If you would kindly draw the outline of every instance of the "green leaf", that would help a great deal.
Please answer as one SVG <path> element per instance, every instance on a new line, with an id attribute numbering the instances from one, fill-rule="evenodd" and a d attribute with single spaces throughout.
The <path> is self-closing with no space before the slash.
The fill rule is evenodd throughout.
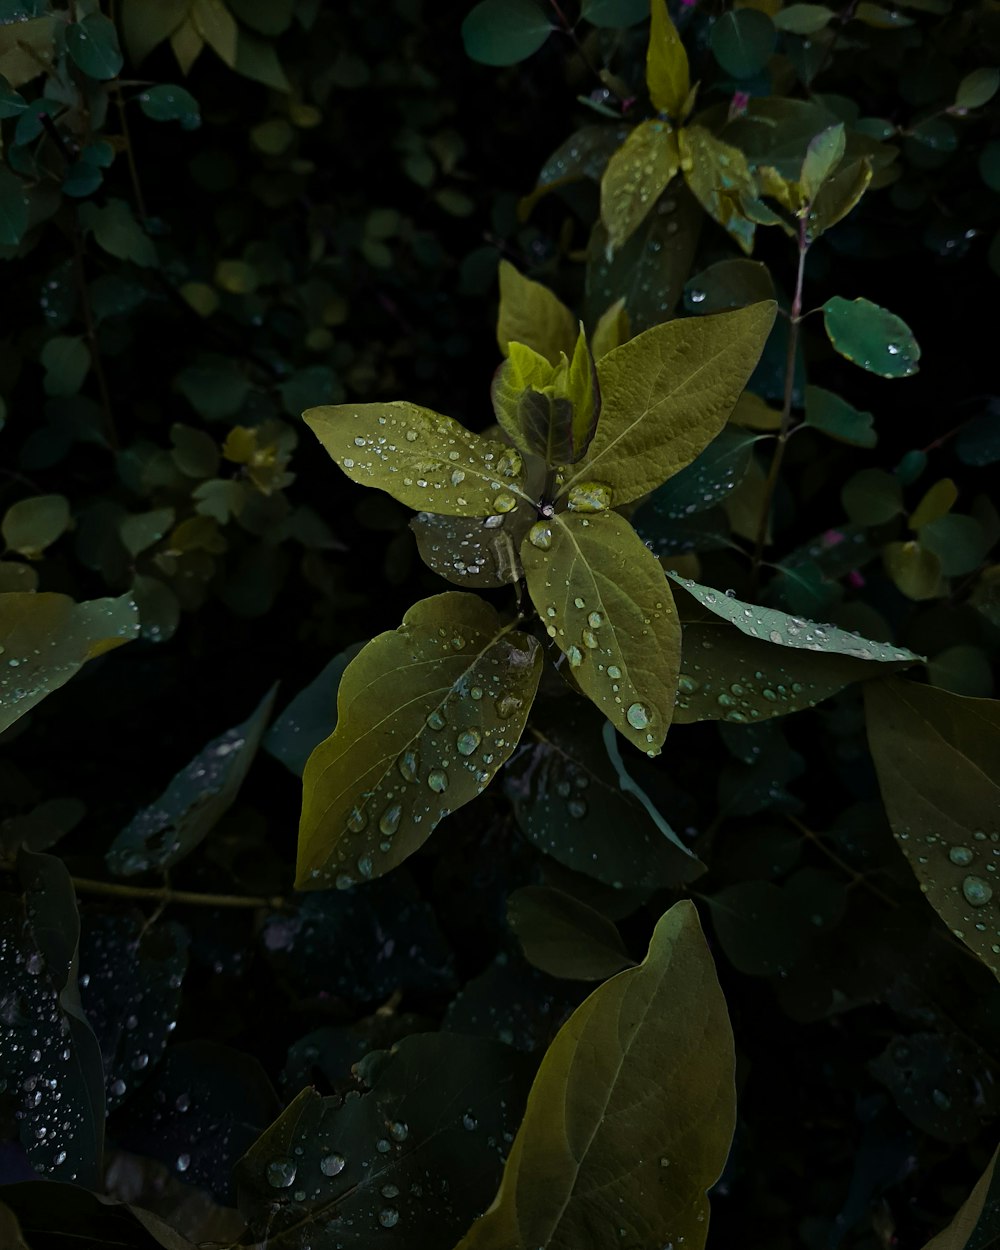
<path id="1" fill-rule="evenodd" d="M 105 856 L 109 870 L 119 876 L 131 876 L 157 869 L 168 869 L 183 859 L 203 841 L 234 802 L 252 763 L 270 716 L 277 686 L 271 689 L 248 719 L 212 740 L 171 781 L 160 797 L 150 806 L 139 811 L 113 841 Z"/>
<path id="2" fill-rule="evenodd" d="M 680 631 L 672 598 L 661 567 L 626 520 L 609 511 L 588 516 L 566 512 L 535 524 L 520 549 L 530 597 L 550 636 L 566 656 L 575 680 L 583 691 L 632 744 L 651 755 L 659 754 L 671 721 L 680 651 Z"/>
<path id="3" fill-rule="evenodd" d="M 39 559 L 47 548 L 68 529 L 71 519 L 69 503 L 63 495 L 42 495 L 28 498 L 13 504 L 4 515 L 0 531 L 7 549 L 32 559 Z"/>
<path id="4" fill-rule="evenodd" d="M 1000 893 L 993 876 L 1000 804 L 1000 703 L 994 700 L 972 699 L 894 678 L 865 686 L 865 705 L 868 736 L 885 808 L 895 837 L 926 896 L 947 927 L 1000 978 Z"/>
<path id="5" fill-rule="evenodd" d="M 239 29 L 238 34 L 235 68 L 236 72 L 245 77 L 281 92 L 291 92 L 291 85 L 279 59 L 273 43 L 244 29 Z"/>
<path id="6" fill-rule="evenodd" d="M 847 481 L 841 491 L 841 501 L 849 519 L 855 524 L 865 526 L 879 525 L 891 520 L 904 510 L 902 488 L 899 478 L 881 469 L 871 468 L 862 470 Z"/>
<path id="7" fill-rule="evenodd" d="M 75 395 L 80 389 L 91 366 L 90 352 L 82 337 L 56 336 L 46 342 L 40 354 L 40 361 L 45 371 L 43 384 L 46 394 L 61 397 Z"/>
<path id="8" fill-rule="evenodd" d="M 595 365 L 581 325 L 571 361 L 563 353 L 560 362 L 555 368 L 540 354 L 521 343 L 509 343 L 509 357 L 495 373 L 491 389 L 491 399 L 498 422 L 517 447 L 526 453 L 541 456 L 550 467 L 578 462 L 586 452 L 594 433 L 600 409 L 600 395 Z"/>
<path id="9" fill-rule="evenodd" d="M 958 489 L 949 477 L 938 481 L 927 490 L 909 517 L 910 528 L 915 532 L 920 531 L 924 526 L 943 518 L 948 514 L 958 497 Z"/>
<path id="10" fill-rule="evenodd" d="M 755 229 L 754 221 L 749 219 L 743 206 L 757 195 L 757 187 L 745 155 L 740 149 L 722 141 L 702 126 L 692 125 L 679 132 L 679 144 L 682 160 L 682 168 L 689 189 L 709 215 L 730 233 L 745 253 L 752 251 Z M 738 12 L 749 13 L 755 11 L 747 9 Z"/>
<path id="11" fill-rule="evenodd" d="M 53 856 L 20 850 L 17 862 L 18 894 L 0 894 L 0 946 L 4 951 L 4 994 L 8 1009 L 0 1022 L 0 1080 L 7 1089 L 27 1092 L 16 1122 L 23 1149 L 37 1170 L 50 1178 L 69 1180 L 97 1189 L 102 1183 L 105 1109 L 104 1076 L 100 1048 L 81 1007 L 77 980 L 80 927 L 73 885 L 64 863 Z"/>
<path id="12" fill-rule="evenodd" d="M 922 546 L 918 541 L 891 541 L 882 548 L 883 565 L 894 584 L 908 598 L 918 601 L 939 597 L 946 592 L 942 579 L 942 571 L 940 559 L 930 550 Z"/>
<path id="13" fill-rule="evenodd" d="M 655 108 L 677 122 L 682 119 L 691 89 L 687 54 L 679 34 L 669 16 L 665 0 L 650 0 L 651 21 L 646 66 L 646 80 L 651 100 Z"/>
<path id="14" fill-rule="evenodd" d="M 972 71 L 964 76 L 959 84 L 955 98 L 955 107 L 965 110 L 980 108 L 992 99 L 1000 86 L 1000 70 L 993 67 L 984 67 Z"/>
<path id="15" fill-rule="evenodd" d="M 1000 140 L 992 140 L 983 146 L 979 154 L 978 167 L 980 175 L 983 181 L 991 190 L 1000 193 Z"/>
<path id="16" fill-rule="evenodd" d="M 601 981 L 634 964 L 627 952 L 615 926 L 607 917 L 585 903 L 560 890 L 544 886 L 527 886 L 517 890 L 508 898 L 507 913 L 508 921 L 530 963 L 549 975 L 572 980 Z"/>
<path id="17" fill-rule="evenodd" d="M 501 260 L 499 268 L 500 303 L 496 338 L 502 354 L 508 356 L 510 342 L 523 343 L 542 356 L 552 365 L 558 365 L 561 352 L 568 358 L 572 355 L 578 332 L 577 324 L 571 312 L 547 287 L 524 276 L 509 261 Z"/>
<path id="18" fill-rule="evenodd" d="M 347 665 L 359 652 L 363 644 L 355 644 L 338 653 L 320 672 L 313 681 L 296 695 L 275 720 L 262 741 L 263 749 L 281 762 L 295 775 L 301 776 L 312 751 L 333 732 L 337 721 L 337 691 Z"/>
<path id="19" fill-rule="evenodd" d="M 609 305 L 599 318 L 593 332 L 591 344 L 594 357 L 598 359 L 626 341 L 631 337 L 630 319 L 626 310 L 624 298 L 619 298 Z"/>
<path id="20" fill-rule="evenodd" d="M 239 36 L 237 23 L 227 8 L 223 0 L 192 0 L 191 15 L 196 30 L 204 40 L 231 69 L 236 67 L 237 44 Z"/>
<path id="21" fill-rule="evenodd" d="M 583 464 L 561 484 L 561 494 L 586 481 L 603 482 L 610 488 L 613 508 L 649 492 L 690 463 L 722 429 L 759 358 L 775 316 L 776 304 L 766 301 L 741 310 L 698 319 L 676 320 L 653 328 L 603 356 L 597 367 L 603 408 L 598 428 Z"/>
<path id="22" fill-rule="evenodd" d="M 525 220 L 539 199 L 553 189 L 586 178 L 599 182 L 608 161 L 631 131 L 631 126 L 602 124 L 581 127 L 553 152 L 543 165 L 532 193 L 519 202 L 519 215 Z"/>
<path id="23" fill-rule="evenodd" d="M 679 887 L 706 871 L 684 846 L 679 849 L 667 822 L 629 777 L 630 789 L 624 789 L 623 774 L 611 760 L 605 729 L 611 729 L 611 743 L 617 751 L 613 728 L 591 705 L 567 692 L 562 698 L 540 699 L 533 711 L 526 738 L 505 769 L 504 784 L 522 831 L 535 846 L 570 869 L 585 874 L 615 888 Z"/>
<path id="24" fill-rule="evenodd" d="M 356 1065 L 359 1089 L 325 1098 L 307 1087 L 257 1141 L 236 1166 L 239 1205 L 255 1239 L 273 1250 L 298 1250 L 302 1246 L 364 1245 L 447 1246 L 488 1202 L 501 1174 L 499 1143 L 509 1139 L 524 1105 L 525 1059 L 509 1047 L 487 1039 L 442 1032 L 406 1036 L 389 1051 L 372 1051 Z M 461 1175 L 459 1188 L 434 1182 Z"/>
<path id="25" fill-rule="evenodd" d="M 917 372 L 920 349 L 910 330 L 902 320 L 883 308 L 862 298 L 850 301 L 835 295 L 823 305 L 825 327 L 832 345 L 839 353 L 859 366 L 886 378 L 907 377 Z"/>
<path id="26" fill-rule="evenodd" d="M 838 123 L 821 132 L 810 141 L 803 163 L 799 181 L 808 203 L 812 202 L 828 179 L 841 163 L 846 149 L 846 131 L 843 123 Z"/>
<path id="27" fill-rule="evenodd" d="M 21 116 L 29 106 L 20 93 L 12 88 L 5 78 L 0 75 L 0 120 Z"/>
<path id="28" fill-rule="evenodd" d="M 327 451 L 349 477 L 363 485 L 380 487 L 409 508 L 447 515 L 481 517 L 512 512 L 523 493 L 523 465 L 519 454 L 500 443 L 489 441 L 471 433 L 452 419 L 404 401 L 351 405 L 321 406 L 307 410 L 302 416 Z"/>
<path id="29" fill-rule="evenodd" d="M 17 247 L 28 227 L 28 206 L 24 184 L 20 178 L 4 165 L 0 165 L 0 245 L 7 247 Z"/>
<path id="30" fill-rule="evenodd" d="M 86 661 L 136 638 L 139 631 L 138 613 L 129 596 L 113 599 L 100 599 L 77 604 L 67 596 L 53 593 L 11 592 L 0 596 L 0 641 L 5 661 L 0 668 L 0 733 L 5 730 L 46 696 L 67 682 Z"/>
<path id="31" fill-rule="evenodd" d="M 634 796 L 640 803 L 664 837 L 686 856 L 697 862 L 694 853 L 680 839 L 641 786 L 637 783 L 628 770 L 621 755 L 615 729 L 611 721 L 605 721 L 602 732 L 602 736 L 607 754 L 618 778 L 619 787 L 623 793 Z"/>
<path id="32" fill-rule="evenodd" d="M 927 1243 L 923 1250 L 985 1250 L 995 1244 L 1000 1230 L 998 1182 L 996 1168 L 1000 1148 L 998 1148 L 968 1197 L 956 1213 L 949 1225 Z"/>
<path id="33" fill-rule="evenodd" d="M 728 496 L 742 481 L 750 465 L 753 446 L 761 437 L 731 425 L 723 428 L 703 452 L 690 464 L 656 490 L 645 506 L 652 509 L 661 516 L 674 520 L 680 520 L 713 507 Z"/>
<path id="34" fill-rule="evenodd" d="M 823 5 L 804 3 L 796 3 L 780 10 L 773 17 L 773 23 L 779 30 L 799 35 L 808 36 L 817 33 L 828 25 L 835 15 L 834 11 Z"/>
<path id="35" fill-rule="evenodd" d="M 114 23 L 107 16 L 95 11 L 80 21 L 67 26 L 65 34 L 66 49 L 73 61 L 88 77 L 101 81 L 113 79 L 118 75 L 123 65 L 123 60 Z"/>
<path id="36" fill-rule="evenodd" d="M 721 720 L 736 723 L 756 722 L 810 708 L 852 683 L 872 677 L 875 663 L 890 671 L 916 664 L 921 658 L 906 650 L 864 640 L 831 626 L 818 625 L 781 612 L 745 604 L 710 589 L 680 582 L 697 602 L 697 606 L 681 591 L 677 603 L 683 624 L 681 667 L 674 718 L 680 725 L 703 720 Z"/>
<path id="37" fill-rule="evenodd" d="M 157 264 L 157 257 L 154 245 L 136 220 L 127 202 L 119 199 L 111 199 L 102 207 L 89 202 L 81 205 L 78 214 L 81 226 L 86 230 L 93 232 L 96 241 L 103 250 L 120 260 L 127 260 L 141 266 L 153 266 Z"/>
<path id="38" fill-rule="evenodd" d="M 450 592 L 421 601 L 408 611 L 400 628 L 378 636 L 348 665 L 339 686 L 337 728 L 314 752 L 306 765 L 297 872 L 297 888 L 320 888 L 384 874 L 420 847 L 443 817 L 479 794 L 517 745 L 537 687 L 542 661 L 541 649 L 533 639 L 502 623 L 491 606 L 472 595 Z"/>
<path id="39" fill-rule="evenodd" d="M 839 441 L 856 447 L 871 448 L 877 444 L 877 435 L 874 429 L 874 416 L 869 412 L 863 412 L 856 409 L 846 401 L 832 392 L 816 386 L 807 386 L 805 393 L 805 423 Z"/>
<path id="40" fill-rule="evenodd" d="M 927 666 L 928 681 L 932 685 L 968 697 L 991 697 L 994 689 L 992 666 L 989 655 L 982 648 L 965 644 L 959 644 L 940 651 L 929 660 Z"/>
<path id="41" fill-rule="evenodd" d="M 751 7 L 724 12 L 711 27 L 710 42 L 715 59 L 725 72 L 738 79 L 753 77 L 764 68 L 774 49 L 776 38 L 775 26 L 768 15 Z"/>
<path id="42" fill-rule="evenodd" d="M 991 544 L 982 524 L 974 517 L 958 514 L 950 514 L 924 524 L 920 532 L 920 545 L 935 555 L 939 560 L 942 574 L 947 577 L 967 575 L 977 569 L 986 556 Z"/>
<path id="43" fill-rule="evenodd" d="M 176 386 L 200 415 L 209 420 L 222 420 L 236 415 L 242 408 L 251 390 L 250 382 L 237 360 L 221 357 L 209 363 L 188 366 L 176 375 Z"/>
<path id="44" fill-rule="evenodd" d="M 809 921 L 786 897 L 786 891 L 771 881 L 743 881 L 718 891 L 707 898 L 719 943 L 734 967 L 744 974 L 758 976 L 785 976 L 800 957 L 811 936 Z"/>
<path id="45" fill-rule="evenodd" d="M 774 285 L 767 266 L 759 262 L 737 258 L 717 262 L 690 279 L 685 286 L 685 306 L 691 311 L 703 315 L 719 313 L 748 306 L 757 302 L 775 299 Z"/>
<path id="46" fill-rule="evenodd" d="M 118 527 L 123 546 L 134 557 L 160 541 L 173 527 L 175 519 L 175 510 L 170 506 L 124 517 Z"/>
<path id="47" fill-rule="evenodd" d="M 194 130 L 200 126 L 201 120 L 198 102 L 185 88 L 172 84 L 162 84 L 146 89 L 137 96 L 143 113 L 154 121 L 178 121 L 184 130 Z"/>
<path id="48" fill-rule="evenodd" d="M 609 161 L 601 182 L 601 219 L 607 231 L 607 250 L 609 256 L 619 249 L 644 220 L 679 169 L 680 157 L 676 135 L 668 122 L 652 119 L 639 123 Z"/>
<path id="49" fill-rule="evenodd" d="M 522 538 L 536 515 L 535 508 L 520 504 L 515 511 L 485 518 L 459 518 L 422 512 L 410 521 L 420 555 L 427 566 L 450 582 L 468 589 L 495 588 L 516 582 L 521 575 L 518 554 Z"/>
<path id="50" fill-rule="evenodd" d="M 169 641 L 176 631 L 180 622 L 180 604 L 176 595 L 169 585 L 158 577 L 136 574 L 133 578 L 131 590 L 132 596 L 138 608 L 141 626 L 141 636 L 148 641 L 156 643 Z"/>
<path id="51" fill-rule="evenodd" d="M 870 185 L 873 175 L 872 162 L 865 156 L 858 160 L 842 164 L 838 170 L 824 182 L 815 196 L 809 210 L 808 221 L 810 238 L 815 238 L 830 229 L 852 211 Z"/>
<path id="52" fill-rule="evenodd" d="M 490 66 L 505 66 L 515 64 L 529 57 L 539 49 L 548 37 L 552 26 L 546 14 L 533 0 L 481 0 L 464 19 L 461 30 L 465 51 L 474 60 Z"/>
<path id="53" fill-rule="evenodd" d="M 130 55 L 137 63 L 142 61 L 153 49 L 168 39 L 187 17 L 190 7 L 190 0 L 125 0 L 122 11 L 122 25 L 126 42 Z"/>
<path id="54" fill-rule="evenodd" d="M 681 901 L 659 920 L 644 963 L 609 980 L 586 999 L 560 1030 L 542 1061 L 494 1203 L 459 1243 L 457 1250 L 510 1250 L 514 1248 L 682 1244 L 689 1250 L 701 1250 L 708 1231 L 708 1191 L 725 1164 L 735 1123 L 734 1054 L 726 1007 L 693 904 Z"/>
<path id="55" fill-rule="evenodd" d="M 582 0 L 581 9 L 581 16 L 595 26 L 617 29 L 632 26 L 644 20 L 649 16 L 650 8 L 649 0 Z"/>

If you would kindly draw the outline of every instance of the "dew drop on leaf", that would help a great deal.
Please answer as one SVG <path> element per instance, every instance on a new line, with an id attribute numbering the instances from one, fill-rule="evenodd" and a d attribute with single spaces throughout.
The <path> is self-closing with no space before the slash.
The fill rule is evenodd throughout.
<path id="1" fill-rule="evenodd" d="M 627 710 L 626 716 L 629 723 L 633 728 L 641 730 L 647 727 L 649 723 L 649 713 L 645 706 L 640 703 L 633 703 Z"/>
<path id="2" fill-rule="evenodd" d="M 427 781 L 428 786 L 434 793 L 442 793 L 448 788 L 448 775 L 442 770 L 434 770 L 428 774 Z"/>
<path id="3" fill-rule="evenodd" d="M 994 894 L 992 888 L 986 881 L 979 877 L 970 875 L 965 878 L 962 883 L 962 892 L 967 902 L 972 906 L 983 906 L 989 902 Z"/>
<path id="4" fill-rule="evenodd" d="M 343 1156 L 338 1153 L 331 1153 L 324 1156 L 320 1161 L 320 1170 L 325 1177 L 333 1177 L 341 1173 L 346 1165 L 346 1161 Z"/>
<path id="5" fill-rule="evenodd" d="M 545 522 L 539 521 L 532 526 L 529 532 L 529 541 L 536 547 L 542 550 L 547 550 L 551 548 L 553 535 L 551 526 Z"/>
<path id="6" fill-rule="evenodd" d="M 459 734 L 456 740 L 456 748 L 459 753 L 464 756 L 472 755 L 479 746 L 481 742 L 481 735 L 478 730 L 470 729 Z"/>

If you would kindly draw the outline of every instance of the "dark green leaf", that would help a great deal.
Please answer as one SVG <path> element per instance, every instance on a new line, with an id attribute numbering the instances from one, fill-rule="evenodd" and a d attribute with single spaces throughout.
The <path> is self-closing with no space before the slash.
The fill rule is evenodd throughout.
<path id="1" fill-rule="evenodd" d="M 552 976 L 583 981 L 604 980 L 634 963 L 629 956 L 613 923 L 598 911 L 563 891 L 542 886 L 527 886 L 515 891 L 508 900 L 508 921 L 531 964 Z"/>
<path id="2" fill-rule="evenodd" d="M 775 26 L 765 13 L 753 8 L 741 8 L 723 13 L 712 26 L 710 40 L 712 50 L 719 65 L 729 74 L 738 79 L 752 77 L 764 67 L 773 52 L 776 40 Z"/>
<path id="3" fill-rule="evenodd" d="M 548 17 L 534 0 L 481 0 L 462 22 L 462 37 L 466 52 L 474 60 L 487 65 L 502 66 L 515 64 L 530 56 L 540 48 L 548 36 L 552 27 Z"/>
<path id="4" fill-rule="evenodd" d="M 99 81 L 103 81 L 115 78 L 122 68 L 123 60 L 114 23 L 106 16 L 98 12 L 93 12 L 78 22 L 70 24 L 66 29 L 65 38 L 67 51 L 78 67 L 88 76 Z"/>
<path id="5" fill-rule="evenodd" d="M 199 127 L 201 120 L 198 102 L 185 88 L 171 84 L 162 84 L 145 89 L 138 98 L 143 112 L 154 121 L 178 121 L 184 130 L 193 130 Z"/>
<path id="6" fill-rule="evenodd" d="M 620 28 L 634 25 L 648 18 L 650 9 L 649 0 L 582 0 L 581 9 L 581 16 L 594 25 L 599 27 Z"/>
<path id="7" fill-rule="evenodd" d="M 759 262 L 736 258 L 717 262 L 690 279 L 685 286 L 685 305 L 691 311 L 704 315 L 745 307 L 756 302 L 774 298 L 774 287 L 768 268 Z"/>
<path id="8" fill-rule="evenodd" d="M 309 756 L 318 745 L 334 731 L 337 719 L 337 694 L 340 682 L 347 665 L 357 655 L 363 644 L 355 644 L 336 655 L 307 686 L 300 691 L 276 718 L 262 740 L 262 748 L 281 762 L 295 775 L 301 776 Z"/>
<path id="9" fill-rule="evenodd" d="M 806 424 L 827 434 L 838 441 L 865 448 L 875 447 L 878 436 L 873 428 L 874 420 L 872 413 L 859 411 L 843 399 L 832 392 L 816 386 L 807 386 L 806 391 Z"/>
<path id="10" fill-rule="evenodd" d="M 835 295 L 823 305 L 825 326 L 832 345 L 841 354 L 859 366 L 886 378 L 907 377 L 917 372 L 920 349 L 910 330 L 900 318 L 863 298 L 851 301 Z"/>

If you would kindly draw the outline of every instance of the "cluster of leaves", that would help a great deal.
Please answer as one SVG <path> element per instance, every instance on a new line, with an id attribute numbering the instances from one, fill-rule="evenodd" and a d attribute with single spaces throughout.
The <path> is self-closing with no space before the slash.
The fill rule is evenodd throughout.
<path id="1" fill-rule="evenodd" d="M 699 1247 L 724 1245 L 980 1250 L 1000 1237 L 995 1145 L 1000 1092 L 1000 711 L 992 697 L 1000 634 L 1000 519 L 990 491 L 1000 450 L 990 328 L 969 311 L 1000 269 L 999 19 L 991 1 L 823 4 L 490 0 L 468 6 L 288 0 L 0 0 L 0 259 L 17 317 L 1 340 L 0 601 L 0 1240 L 5 1245 L 360 1247 Z"/>

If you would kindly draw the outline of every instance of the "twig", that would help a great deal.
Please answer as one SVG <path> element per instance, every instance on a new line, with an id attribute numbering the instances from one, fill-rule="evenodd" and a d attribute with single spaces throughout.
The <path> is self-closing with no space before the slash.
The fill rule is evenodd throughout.
<path id="1" fill-rule="evenodd" d="M 72 877 L 73 885 L 78 893 L 82 893 L 157 903 L 163 905 L 177 904 L 232 909 L 256 909 L 265 908 L 280 910 L 288 907 L 288 901 L 281 896 L 265 897 L 204 893 L 193 891 L 176 890 L 169 887 L 143 887 L 79 877 Z"/>

